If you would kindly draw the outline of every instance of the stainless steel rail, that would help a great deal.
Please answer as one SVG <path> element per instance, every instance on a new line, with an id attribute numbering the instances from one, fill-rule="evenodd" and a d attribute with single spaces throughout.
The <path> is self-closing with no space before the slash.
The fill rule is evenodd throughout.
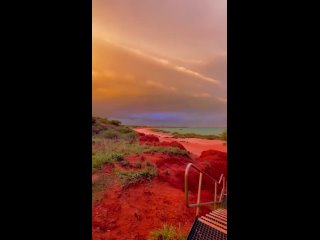
<path id="1" fill-rule="evenodd" d="M 200 206 L 213 205 L 211 204 L 221 203 L 222 201 L 223 193 L 224 195 L 226 188 L 226 184 L 225 177 L 222 173 L 219 180 L 220 181 L 218 181 L 206 173 L 201 170 L 192 163 L 188 163 L 186 167 L 185 174 L 185 191 L 186 203 L 186 207 L 190 208 L 193 207 L 197 207 L 196 216 L 199 216 Z M 197 203 L 190 204 L 189 201 L 189 187 L 188 180 L 189 172 L 190 168 L 193 168 L 199 172 L 198 192 L 197 199 Z M 205 175 L 211 180 L 214 182 L 214 201 L 201 203 L 200 200 L 202 181 L 203 175 Z M 219 197 L 219 201 L 217 201 L 217 192 L 218 184 L 221 184 L 222 181 L 222 189 Z"/>

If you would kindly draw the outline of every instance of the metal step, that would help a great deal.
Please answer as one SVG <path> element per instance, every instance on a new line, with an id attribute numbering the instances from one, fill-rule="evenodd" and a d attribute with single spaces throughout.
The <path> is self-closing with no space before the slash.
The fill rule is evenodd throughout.
<path id="1" fill-rule="evenodd" d="M 196 219 L 192 227 L 188 236 L 187 240 L 226 240 L 227 238 L 227 213 L 225 209 L 219 209 L 214 211 L 213 211 L 205 216 Z"/>

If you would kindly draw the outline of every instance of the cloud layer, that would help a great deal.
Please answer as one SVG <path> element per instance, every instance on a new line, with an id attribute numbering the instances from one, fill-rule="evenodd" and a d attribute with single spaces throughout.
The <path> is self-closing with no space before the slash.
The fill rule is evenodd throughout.
<path id="1" fill-rule="evenodd" d="M 93 114 L 96 115 L 119 119 L 128 124 L 139 124 L 177 126 L 226 126 L 226 77 L 226 16 L 225 1 L 218 0 L 204 1 L 200 4 L 195 1 L 134 1 L 137 4 L 132 4 L 133 1 L 105 1 L 95 0 L 93 4 L 93 64 L 92 68 L 93 90 Z"/>

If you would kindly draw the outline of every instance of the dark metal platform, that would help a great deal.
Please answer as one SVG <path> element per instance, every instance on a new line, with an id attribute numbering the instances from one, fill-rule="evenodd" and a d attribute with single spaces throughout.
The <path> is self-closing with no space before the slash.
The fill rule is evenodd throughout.
<path id="1" fill-rule="evenodd" d="M 227 213 L 226 209 L 220 209 L 213 211 L 205 216 L 196 219 L 188 236 L 187 240 L 226 240 L 227 238 Z"/>

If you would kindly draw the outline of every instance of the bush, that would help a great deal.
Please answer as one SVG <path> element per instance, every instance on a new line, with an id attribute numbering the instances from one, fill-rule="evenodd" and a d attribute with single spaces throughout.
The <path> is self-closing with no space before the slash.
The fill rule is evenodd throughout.
<path id="1" fill-rule="evenodd" d="M 106 130 L 105 130 L 101 132 L 100 131 L 100 135 L 104 138 L 111 139 L 118 139 L 120 135 L 119 132 L 113 129 L 108 129 Z"/>
<path id="2" fill-rule="evenodd" d="M 156 168 L 147 168 L 147 169 L 136 171 L 138 170 L 127 170 L 129 171 L 122 170 L 118 170 L 117 169 L 116 174 L 120 179 L 123 183 L 125 187 L 127 187 L 134 184 L 139 182 L 143 180 L 147 180 L 149 181 L 155 176 L 159 173 L 158 172 Z"/>
<path id="3" fill-rule="evenodd" d="M 121 135 L 123 136 L 120 137 L 130 142 L 131 143 L 132 143 L 137 140 L 137 136 L 136 132 L 132 132 L 134 131 Z"/>
<path id="4" fill-rule="evenodd" d="M 117 161 L 119 162 L 124 160 L 124 155 L 121 153 L 115 152 L 111 153 L 95 152 L 97 153 L 93 153 L 92 158 L 92 168 L 98 168 L 102 166 L 103 164 L 108 163 L 113 163 Z"/>
<path id="5" fill-rule="evenodd" d="M 125 133 L 130 133 L 134 132 L 134 131 L 127 127 L 123 127 L 119 129 L 119 132 L 122 133 L 127 134 Z"/>
<path id="6" fill-rule="evenodd" d="M 122 153 L 113 152 L 115 153 L 111 153 L 111 158 L 110 156 L 111 160 L 111 161 L 115 162 L 116 161 L 120 161 L 124 160 L 124 157 Z"/>
<path id="7" fill-rule="evenodd" d="M 224 132 L 220 134 L 219 138 L 224 141 L 227 141 L 227 130 L 224 131 Z"/>
<path id="8" fill-rule="evenodd" d="M 188 156 L 188 151 L 181 149 L 177 147 L 168 147 L 156 146 L 152 146 L 145 150 L 146 153 L 155 153 L 157 152 L 170 154 L 179 155 Z"/>
<path id="9" fill-rule="evenodd" d="M 179 228 L 179 231 L 178 231 L 171 225 L 164 224 L 162 228 L 161 229 L 157 229 L 151 232 L 150 235 L 149 240 L 186 240 L 187 236 L 186 234 L 181 232 Z"/>
<path id="10" fill-rule="evenodd" d="M 109 123 L 116 126 L 120 126 L 121 125 L 121 121 L 117 120 L 110 120 Z"/>

